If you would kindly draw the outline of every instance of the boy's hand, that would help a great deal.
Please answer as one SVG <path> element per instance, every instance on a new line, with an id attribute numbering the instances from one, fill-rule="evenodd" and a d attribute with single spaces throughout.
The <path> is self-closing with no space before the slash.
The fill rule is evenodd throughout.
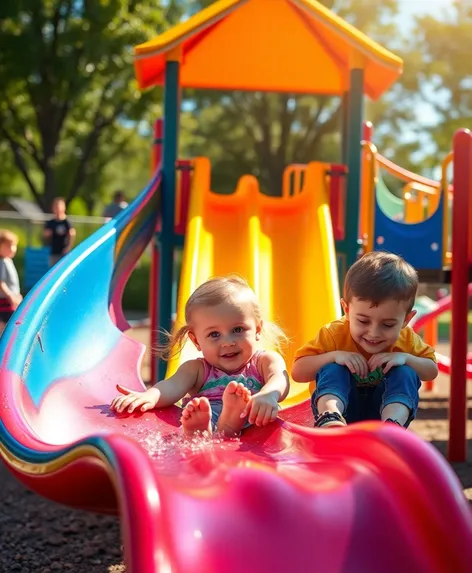
<path id="1" fill-rule="evenodd" d="M 369 366 L 372 371 L 379 367 L 383 368 L 383 373 L 385 374 L 392 368 L 398 366 L 405 365 L 407 360 L 408 355 L 406 353 L 396 352 L 391 353 L 383 353 L 375 354 L 370 358 L 369 362 Z"/>
<path id="2" fill-rule="evenodd" d="M 278 392 L 260 392 L 253 395 L 250 399 L 241 415 L 241 419 L 249 415 L 248 422 L 257 426 L 264 426 L 275 420 L 278 414 Z"/>
<path id="3" fill-rule="evenodd" d="M 342 365 L 347 367 L 352 374 L 358 374 L 362 378 L 367 377 L 370 371 L 367 361 L 361 354 L 357 353 L 342 351 L 335 351 L 335 363 Z"/>
<path id="4" fill-rule="evenodd" d="M 117 385 L 117 389 L 122 395 L 116 397 L 111 401 L 110 409 L 114 410 L 118 413 L 122 413 L 126 410 L 130 414 L 139 408 L 143 412 L 145 412 L 156 407 L 160 396 L 160 391 L 156 388 L 151 388 L 143 392 L 139 392 L 133 391 L 121 385 Z"/>

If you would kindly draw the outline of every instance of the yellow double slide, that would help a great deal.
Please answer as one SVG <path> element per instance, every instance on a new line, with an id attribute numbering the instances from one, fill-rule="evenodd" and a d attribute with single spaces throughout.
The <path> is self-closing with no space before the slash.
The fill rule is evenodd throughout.
<path id="1" fill-rule="evenodd" d="M 341 315 L 335 250 L 327 192 L 325 188 L 325 165 L 318 163 L 309 164 L 306 168 L 303 187 L 300 193 L 290 197 L 267 197 L 260 192 L 258 182 L 253 176 L 242 176 L 233 195 L 221 195 L 211 191 L 211 167 L 208 158 L 196 158 L 193 164 L 194 169 L 177 307 L 177 323 L 183 324 L 185 303 L 194 289 L 210 277 L 235 273 L 244 277 L 254 289 L 262 305 L 264 318 L 281 326 L 292 342 L 284 353 L 289 371 L 296 349 L 313 337 L 321 326 Z M 290 394 L 281 406 L 292 406 L 308 398 L 309 390 L 306 384 L 293 383 Z M 180 362 L 195 354 L 196 350 L 189 343 L 180 357 L 169 364 L 170 373 L 174 372 Z"/>

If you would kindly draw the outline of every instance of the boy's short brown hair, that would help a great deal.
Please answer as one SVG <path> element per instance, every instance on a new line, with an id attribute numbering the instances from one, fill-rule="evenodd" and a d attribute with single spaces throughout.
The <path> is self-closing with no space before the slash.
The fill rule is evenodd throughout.
<path id="1" fill-rule="evenodd" d="M 6 243 L 11 243 L 18 244 L 19 240 L 17 235 L 11 231 L 4 229 L 0 229 L 0 245 Z"/>
<path id="2" fill-rule="evenodd" d="M 416 270 L 401 257 L 392 253 L 374 251 L 364 255 L 350 267 L 346 275 L 344 283 L 344 298 L 348 303 L 354 297 L 371 302 L 374 307 L 387 300 L 408 301 L 408 313 L 413 307 L 419 283 Z"/>

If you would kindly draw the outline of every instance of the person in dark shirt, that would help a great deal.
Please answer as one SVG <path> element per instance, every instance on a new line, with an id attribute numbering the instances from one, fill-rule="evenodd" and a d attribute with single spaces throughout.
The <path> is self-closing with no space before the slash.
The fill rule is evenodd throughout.
<path id="1" fill-rule="evenodd" d="M 114 193 L 113 202 L 106 206 L 103 212 L 102 216 L 109 219 L 114 217 L 118 214 L 128 206 L 124 193 L 122 191 L 118 191 Z"/>
<path id="2" fill-rule="evenodd" d="M 50 268 L 54 265 L 71 250 L 76 233 L 75 229 L 71 225 L 67 218 L 66 211 L 66 205 L 65 201 L 62 197 L 58 197 L 53 200 L 52 209 L 55 217 L 45 223 L 43 234 L 43 239 L 51 246 L 49 262 Z"/>

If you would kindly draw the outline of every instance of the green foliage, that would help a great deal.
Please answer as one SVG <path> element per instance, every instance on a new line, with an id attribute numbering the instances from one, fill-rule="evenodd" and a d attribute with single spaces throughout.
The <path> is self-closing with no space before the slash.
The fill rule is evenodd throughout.
<path id="1" fill-rule="evenodd" d="M 472 128 L 472 73 L 470 63 L 469 45 L 472 34 L 472 6 L 470 2 L 456 1 L 440 17 L 425 16 L 417 17 L 411 35 L 401 38 L 400 46 L 396 51 L 404 60 L 404 73 L 389 94 L 380 103 L 370 107 L 371 119 L 382 127 L 375 139 L 382 153 L 404 167 L 438 179 L 440 162 L 451 149 L 454 132 L 461 127 Z M 414 136 L 406 143 L 402 143 L 401 135 L 408 131 Z"/>
<path id="2" fill-rule="evenodd" d="M 5 142 L 0 140 L 0 200 L 4 200 L 9 197 L 18 195 L 18 174 L 11 160 L 8 146 Z"/>
<path id="3" fill-rule="evenodd" d="M 453 134 L 458 129 L 464 127 L 472 128 L 472 71 L 469 45 L 472 34 L 472 6 L 471 2 L 455 1 L 451 17 L 436 19 L 430 16 L 417 19 L 417 24 L 412 44 L 412 50 L 417 56 L 422 55 L 422 66 L 418 70 L 418 88 L 422 99 L 430 105 L 433 116 L 437 116 L 438 121 L 424 127 L 430 135 L 434 150 L 433 160 L 436 164 L 450 151 Z"/>
<path id="4" fill-rule="evenodd" d="M 88 215 L 87 207 L 85 201 L 80 197 L 76 197 L 68 204 L 68 214 L 75 216 L 84 216 Z"/>
<path id="5" fill-rule="evenodd" d="M 69 214 L 100 214 L 116 189 L 122 189 L 131 201 L 149 179 L 152 136 L 148 125 L 161 114 L 162 91 L 156 88 L 144 93 L 137 91 L 132 60 L 132 47 L 215 0 L 3 0 L 0 8 L 0 199 L 13 195 L 30 195 L 47 211 L 54 196 L 63 195 L 69 199 Z M 377 102 L 367 102 L 366 117 L 375 123 L 374 140 L 381 153 L 408 169 L 430 175 L 450 148 L 453 134 L 458 127 L 472 127 L 472 75 L 468 48 L 472 34 L 472 8 L 469 2 L 457 1 L 451 18 L 418 17 L 412 35 L 406 38 L 394 17 L 398 10 L 398 0 L 322 0 L 323 4 L 404 59 L 404 73 L 388 93 Z M 233 193 L 238 177 L 249 172 L 259 177 L 263 191 L 279 195 L 283 169 L 287 164 L 312 160 L 340 161 L 340 100 L 335 98 L 300 95 L 186 90 L 184 94 L 184 112 L 181 119 L 180 156 L 207 155 L 212 163 L 212 187 L 219 192 Z M 125 291 L 125 308 L 147 307 L 149 259 L 143 258 Z M 20 246 L 41 244 L 39 227 L 28 229 L 19 225 L 9 225 L 20 234 Z M 95 230 L 91 225 L 77 225 L 78 243 Z M 386 176 L 385 180 L 394 192 L 401 192 L 398 182 Z M 431 110 L 425 121 L 420 118 L 419 108 Z M 414 135 L 408 142 L 402 138 L 406 131 Z M 17 258 L 21 268 L 21 249 Z"/>
<path id="6" fill-rule="evenodd" d="M 134 270 L 125 288 L 123 295 L 123 308 L 127 310 L 146 312 L 148 308 L 150 264 L 150 258 L 141 261 L 137 267 Z"/>
<path id="7" fill-rule="evenodd" d="M 0 197 L 30 194 L 47 211 L 54 196 L 63 194 L 70 202 L 69 211 L 99 215 L 115 190 L 122 189 L 130 200 L 148 181 L 151 137 L 148 126 L 161 112 L 161 90 L 154 89 L 144 93 L 137 91 L 131 54 L 132 46 L 155 35 L 181 18 L 212 4 L 214 0 L 94 0 L 5 0 L 0 4 L 0 123 Z M 418 17 L 415 31 L 406 39 L 395 18 L 399 0 L 323 0 L 323 4 L 404 59 L 404 74 L 379 102 L 367 102 L 366 117 L 375 123 L 374 141 L 382 153 L 408 169 L 430 175 L 450 148 L 453 132 L 459 127 L 472 125 L 472 82 L 467 46 L 472 33 L 471 3 L 457 2 L 453 18 Z M 288 163 L 316 160 L 340 161 L 340 101 L 336 98 L 297 95 L 187 90 L 184 94 L 184 111 L 181 122 L 180 156 L 208 155 L 212 163 L 212 187 L 219 192 L 233 192 L 239 176 L 249 172 L 259 177 L 263 191 L 278 195 L 283 170 Z M 417 113 L 418 105 L 431 109 L 430 121 L 422 122 Z M 418 133 L 406 143 L 402 137 L 405 132 Z"/>
<path id="8" fill-rule="evenodd" d="M 151 171 L 151 160 L 152 138 L 151 134 L 140 135 L 134 126 L 126 128 L 120 125 L 121 137 L 124 142 L 119 153 L 115 154 L 112 158 L 101 170 L 101 181 L 99 187 L 92 187 L 98 191 L 95 206 L 88 211 L 96 215 L 101 215 L 104 206 L 110 202 L 115 191 L 122 190 L 129 202 L 145 187 L 149 180 Z M 86 193 L 85 197 L 90 197 L 90 193 Z"/>
<path id="9" fill-rule="evenodd" d="M 280 195 L 283 170 L 289 163 L 305 163 L 312 160 L 340 162 L 341 98 L 302 95 L 237 92 L 199 91 L 188 90 L 185 95 L 187 105 L 192 109 L 182 122 L 183 138 L 181 148 L 184 155 L 205 155 L 210 157 L 212 165 L 212 188 L 217 191 L 227 193 L 233 192 L 238 178 L 246 172 L 258 177 L 263 191 L 272 195 Z M 397 11 L 397 0 L 389 0 L 379 3 L 373 3 L 369 0 L 328 0 L 323 3 L 362 30 L 380 41 L 390 37 L 395 31 L 390 17 Z M 203 0 L 194 4 L 194 10 L 209 5 L 213 1 Z"/>
<path id="10" fill-rule="evenodd" d="M 46 211 L 55 195 L 64 195 L 69 201 L 82 192 L 83 186 L 100 186 L 102 169 L 126 148 L 129 136 L 123 126 L 123 119 L 142 121 L 156 113 L 156 92 L 142 93 L 137 89 L 132 62 L 131 47 L 153 36 L 167 25 L 164 3 L 147 0 L 78 0 L 3 0 L 0 10 L 0 136 L 8 145 L 16 167 L 39 205 Z"/>

